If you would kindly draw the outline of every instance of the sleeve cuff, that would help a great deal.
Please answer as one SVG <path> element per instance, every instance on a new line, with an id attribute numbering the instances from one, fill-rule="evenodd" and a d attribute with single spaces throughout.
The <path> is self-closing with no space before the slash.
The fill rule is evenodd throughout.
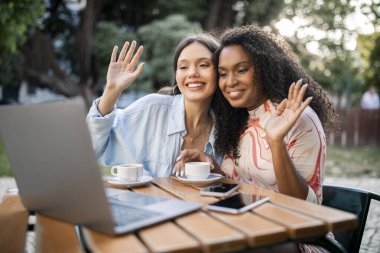
<path id="1" fill-rule="evenodd" d="M 103 116 L 99 111 L 98 109 L 98 105 L 100 100 L 100 97 L 93 101 L 93 102 L 91 107 L 89 111 L 89 115 L 94 118 L 106 118 L 111 117 L 115 114 L 116 110 L 116 105 L 114 105 L 113 110 L 108 114 Z"/>
<path id="2" fill-rule="evenodd" d="M 88 113 L 87 118 L 88 125 L 91 132 L 97 135 L 99 134 L 101 135 L 109 132 L 112 127 L 114 120 L 116 116 L 116 104 L 114 107 L 112 111 L 108 114 L 104 116 L 102 116 L 97 107 L 100 100 L 100 97 L 93 102 L 93 103 Z"/>

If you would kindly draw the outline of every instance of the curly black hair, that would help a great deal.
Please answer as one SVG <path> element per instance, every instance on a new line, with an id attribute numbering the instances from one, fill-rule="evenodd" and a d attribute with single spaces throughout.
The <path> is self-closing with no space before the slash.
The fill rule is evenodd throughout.
<path id="1" fill-rule="evenodd" d="M 255 26 L 249 25 L 229 29 L 222 34 L 220 40 L 221 45 L 214 54 L 213 60 L 216 67 L 218 66 L 220 53 L 225 47 L 233 45 L 241 45 L 251 59 L 255 73 L 254 77 L 265 98 L 269 99 L 275 103 L 280 103 L 283 99 L 287 98 L 289 88 L 292 83 L 302 78 L 302 83 L 308 83 L 308 87 L 304 97 L 313 97 L 310 106 L 317 114 L 327 135 L 340 127 L 339 117 L 334 108 L 333 104 L 322 87 L 301 68 L 298 58 L 283 38 L 272 33 L 265 31 L 261 28 Z M 215 137 L 216 139 L 215 144 L 217 152 L 225 154 L 232 154 L 236 160 L 239 156 L 239 137 L 245 131 L 248 118 L 248 113 L 246 108 L 233 108 L 226 99 L 219 98 L 214 110 L 217 120 Z M 222 92 L 218 89 L 219 96 Z"/>

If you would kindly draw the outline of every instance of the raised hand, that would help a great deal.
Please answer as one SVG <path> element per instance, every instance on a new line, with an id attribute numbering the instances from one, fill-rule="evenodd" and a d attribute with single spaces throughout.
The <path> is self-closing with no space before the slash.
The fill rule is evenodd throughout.
<path id="1" fill-rule="evenodd" d="M 136 43 L 134 40 L 129 48 L 129 42 L 125 42 L 117 60 L 117 54 L 118 48 L 116 45 L 113 49 L 109 66 L 107 74 L 107 83 L 103 94 L 99 102 L 98 107 L 99 111 L 103 116 L 111 112 L 117 100 L 124 90 L 128 88 L 135 80 L 142 71 L 144 63 L 140 63 L 135 70 L 135 67 L 140 58 L 144 48 L 140 46 L 135 54 L 134 53 L 136 47 Z"/>
<path id="2" fill-rule="evenodd" d="M 296 84 L 293 83 L 289 88 L 288 99 L 284 99 L 277 107 L 272 113 L 270 118 L 265 127 L 267 138 L 269 144 L 275 142 L 282 142 L 284 138 L 289 131 L 294 125 L 298 119 L 305 108 L 311 103 L 312 97 L 308 97 L 305 101 L 302 101 L 307 88 L 307 84 L 301 85 L 302 80 L 298 80 Z"/>
<path id="3" fill-rule="evenodd" d="M 140 63 L 135 70 L 135 67 L 140 58 L 143 51 L 143 46 L 140 46 L 135 54 L 134 53 L 136 47 L 136 43 L 134 40 L 129 48 L 129 42 L 125 42 L 117 60 L 117 54 L 118 48 L 116 45 L 113 49 L 109 66 L 107 74 L 107 88 L 113 88 L 117 90 L 121 93 L 123 90 L 128 88 L 135 80 L 142 71 L 144 63 Z"/>

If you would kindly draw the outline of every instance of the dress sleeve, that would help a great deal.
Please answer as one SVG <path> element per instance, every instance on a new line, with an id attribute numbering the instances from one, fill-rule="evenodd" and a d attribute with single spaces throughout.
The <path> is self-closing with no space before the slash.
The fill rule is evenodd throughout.
<path id="1" fill-rule="evenodd" d="M 306 181 L 309 187 L 309 190 L 307 198 L 308 201 L 315 202 L 320 204 L 322 201 L 322 186 L 324 178 L 324 166 L 326 155 L 326 141 L 323 129 L 318 117 L 311 108 L 307 108 L 303 113 L 295 125 L 289 132 L 285 139 L 288 149 L 289 154 L 298 172 Z"/>

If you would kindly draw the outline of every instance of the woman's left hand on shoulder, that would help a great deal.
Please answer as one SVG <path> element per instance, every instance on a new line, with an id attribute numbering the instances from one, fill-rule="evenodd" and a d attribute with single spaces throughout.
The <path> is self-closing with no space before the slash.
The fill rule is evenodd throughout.
<path id="1" fill-rule="evenodd" d="M 312 97 L 309 97 L 303 101 L 303 98 L 307 88 L 308 84 L 301 85 L 302 79 L 292 84 L 289 88 L 288 99 L 284 99 L 276 108 L 272 113 L 270 118 L 265 127 L 267 138 L 269 144 L 274 143 L 282 143 L 284 138 L 289 131 L 294 125 L 306 107 L 311 103 Z"/>

